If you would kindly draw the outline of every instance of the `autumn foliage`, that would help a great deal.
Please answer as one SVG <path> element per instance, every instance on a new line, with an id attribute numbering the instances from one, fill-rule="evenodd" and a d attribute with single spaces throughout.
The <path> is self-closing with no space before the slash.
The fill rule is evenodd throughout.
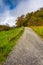
<path id="1" fill-rule="evenodd" d="M 40 8 L 40 9 L 34 12 L 28 13 L 25 15 L 23 15 L 17 18 L 16 23 L 16 25 L 21 27 L 22 26 L 43 26 L 43 8 Z"/>

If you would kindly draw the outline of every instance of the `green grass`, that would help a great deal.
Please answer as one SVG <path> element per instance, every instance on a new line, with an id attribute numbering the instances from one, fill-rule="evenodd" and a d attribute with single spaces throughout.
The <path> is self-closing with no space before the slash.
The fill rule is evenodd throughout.
<path id="1" fill-rule="evenodd" d="M 17 41 L 20 37 L 22 34 L 24 30 L 24 28 L 22 27 L 20 28 L 14 28 L 8 31 L 1 31 L 0 34 L 0 64 L 2 64 L 6 59 L 9 53 L 11 52 L 12 48 L 16 45 Z"/>
<path id="2" fill-rule="evenodd" d="M 43 26 L 36 26 L 32 27 L 33 30 L 39 35 L 43 38 Z"/>

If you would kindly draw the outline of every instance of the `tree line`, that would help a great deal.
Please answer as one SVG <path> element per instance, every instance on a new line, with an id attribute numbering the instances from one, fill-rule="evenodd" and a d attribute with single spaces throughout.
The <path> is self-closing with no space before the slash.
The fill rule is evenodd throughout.
<path id="1" fill-rule="evenodd" d="M 16 24 L 18 27 L 25 26 L 43 26 L 43 8 L 40 8 L 40 9 L 34 12 L 28 13 L 25 15 L 21 15 L 21 16 L 17 18 L 16 23 Z"/>

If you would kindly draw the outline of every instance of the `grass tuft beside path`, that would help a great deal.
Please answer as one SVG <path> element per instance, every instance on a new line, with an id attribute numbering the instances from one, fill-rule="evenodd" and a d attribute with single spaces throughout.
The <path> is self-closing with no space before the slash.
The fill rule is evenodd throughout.
<path id="1" fill-rule="evenodd" d="M 16 44 L 18 39 L 19 39 L 22 34 L 24 30 L 24 28 L 22 27 L 20 28 L 14 28 L 8 31 L 1 31 L 0 34 L 0 64 L 2 64 L 6 59 L 8 55 L 12 49 Z"/>
<path id="2" fill-rule="evenodd" d="M 35 32 L 43 38 L 43 26 L 33 26 L 35 27 L 31 27 Z"/>

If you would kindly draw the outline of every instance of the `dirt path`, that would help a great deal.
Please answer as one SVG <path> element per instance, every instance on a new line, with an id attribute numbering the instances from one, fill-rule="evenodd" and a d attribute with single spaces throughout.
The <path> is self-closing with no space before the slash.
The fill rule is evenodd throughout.
<path id="1" fill-rule="evenodd" d="M 25 29 L 24 33 L 18 41 L 17 45 L 15 46 L 13 50 L 9 55 L 5 63 L 3 64 L 6 65 L 43 65 L 43 41 L 36 35 L 38 34 L 35 34 L 31 28 L 25 28 Z"/>

